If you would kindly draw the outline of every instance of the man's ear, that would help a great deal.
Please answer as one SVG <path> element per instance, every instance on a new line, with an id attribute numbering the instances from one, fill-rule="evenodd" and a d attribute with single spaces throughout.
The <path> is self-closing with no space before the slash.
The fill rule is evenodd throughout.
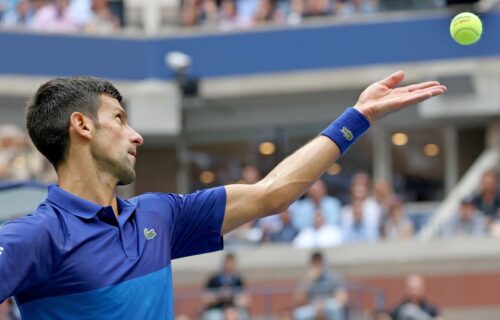
<path id="1" fill-rule="evenodd" d="M 93 121 L 89 118 L 79 112 L 75 112 L 70 115 L 70 131 L 72 131 L 80 137 L 86 139 L 91 139 L 93 134 L 95 130 L 95 125 Z"/>

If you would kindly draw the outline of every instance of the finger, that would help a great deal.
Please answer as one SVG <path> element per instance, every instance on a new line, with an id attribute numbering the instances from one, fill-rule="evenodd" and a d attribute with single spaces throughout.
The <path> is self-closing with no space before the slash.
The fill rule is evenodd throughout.
<path id="1" fill-rule="evenodd" d="M 414 94 L 418 94 L 422 93 L 431 92 L 443 93 L 447 91 L 447 90 L 446 86 L 440 85 L 436 86 L 433 86 L 421 89 L 415 90 L 412 92 L 410 93 Z"/>
<path id="2" fill-rule="evenodd" d="M 388 77 L 380 81 L 380 83 L 388 87 L 389 88 L 393 88 L 395 87 L 404 79 L 405 75 L 403 71 L 398 71 L 392 74 Z"/>
<path id="3" fill-rule="evenodd" d="M 422 90 L 418 92 L 417 91 L 410 95 L 405 98 L 403 104 L 405 105 L 409 105 L 418 103 L 439 95 L 440 95 L 446 92 L 445 88 L 440 87 L 436 87 L 438 88 L 434 88 L 426 90 Z"/>
<path id="4" fill-rule="evenodd" d="M 423 89 L 430 87 L 436 86 L 440 86 L 440 83 L 436 81 L 428 81 L 430 82 L 425 82 L 411 85 L 404 87 L 410 92 L 412 92 L 416 90 Z"/>

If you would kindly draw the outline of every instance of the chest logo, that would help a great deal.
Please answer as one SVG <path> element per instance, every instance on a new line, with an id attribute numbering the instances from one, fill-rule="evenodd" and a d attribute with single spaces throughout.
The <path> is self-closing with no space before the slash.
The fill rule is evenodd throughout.
<path id="1" fill-rule="evenodd" d="M 0 255 L 2 255 L 4 250 L 4 248 L 2 247 L 0 247 Z"/>
<path id="2" fill-rule="evenodd" d="M 147 240 L 152 240 L 157 235 L 154 229 L 148 230 L 146 227 L 144 230 L 144 234 Z"/>

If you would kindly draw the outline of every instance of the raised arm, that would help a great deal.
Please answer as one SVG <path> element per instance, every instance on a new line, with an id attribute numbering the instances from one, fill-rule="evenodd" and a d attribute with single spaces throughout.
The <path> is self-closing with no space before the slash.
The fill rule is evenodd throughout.
<path id="1" fill-rule="evenodd" d="M 390 113 L 446 92 L 446 87 L 434 81 L 421 83 L 397 88 L 398 84 L 404 79 L 404 74 L 401 70 L 384 79 L 371 85 L 363 91 L 353 109 L 337 119 L 320 135 L 299 149 L 276 166 L 264 179 L 253 185 L 230 185 L 226 186 L 227 199 L 222 232 L 224 234 L 245 223 L 262 217 L 283 211 L 294 201 L 298 198 L 339 158 L 341 154 L 358 136 L 358 131 L 350 129 L 350 125 L 362 133 L 368 125 Z M 367 123 L 364 128 L 363 121 Z"/>

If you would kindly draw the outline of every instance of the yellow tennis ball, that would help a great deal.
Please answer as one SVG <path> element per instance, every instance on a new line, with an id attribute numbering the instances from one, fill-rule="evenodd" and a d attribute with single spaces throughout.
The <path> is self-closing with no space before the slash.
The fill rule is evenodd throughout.
<path id="1" fill-rule="evenodd" d="M 467 12 L 463 12 L 455 16 L 451 22 L 450 27 L 450 32 L 453 39 L 458 43 L 462 45 L 470 45 L 477 42 L 480 38 L 483 30 L 481 21 L 479 17 L 472 13 Z"/>

